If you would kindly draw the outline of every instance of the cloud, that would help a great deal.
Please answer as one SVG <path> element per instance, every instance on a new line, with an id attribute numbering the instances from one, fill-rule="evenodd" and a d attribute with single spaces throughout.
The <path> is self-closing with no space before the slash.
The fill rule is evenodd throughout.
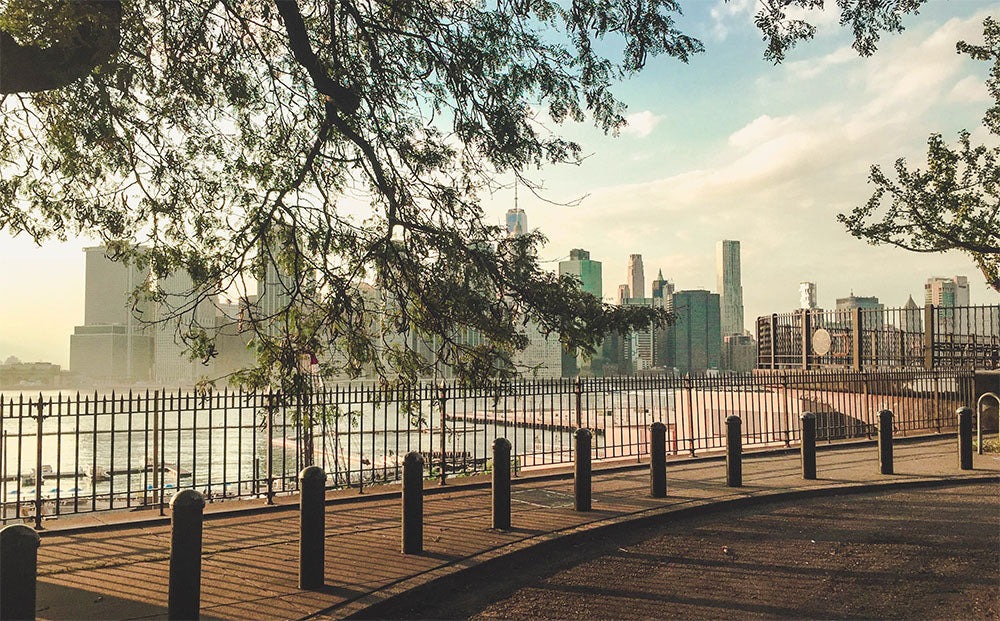
<path id="1" fill-rule="evenodd" d="M 639 138 L 646 138 L 655 128 L 659 124 L 663 117 L 659 116 L 648 110 L 640 112 L 628 115 L 625 119 L 627 125 L 620 131 L 624 134 L 633 136 Z"/>
<path id="2" fill-rule="evenodd" d="M 719 41 L 725 40 L 734 25 L 743 25 L 748 24 L 752 26 L 752 16 L 754 12 L 755 0 L 719 0 L 709 13 L 713 20 L 713 33 Z"/>
<path id="3" fill-rule="evenodd" d="M 982 103 L 991 101 L 989 93 L 985 83 L 982 79 L 976 76 L 967 76 L 956 83 L 949 92 L 948 96 L 950 101 L 961 103 Z"/>

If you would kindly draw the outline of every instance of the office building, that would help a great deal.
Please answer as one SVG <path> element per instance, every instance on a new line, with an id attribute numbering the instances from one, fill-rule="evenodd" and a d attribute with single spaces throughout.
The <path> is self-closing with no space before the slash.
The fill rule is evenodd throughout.
<path id="1" fill-rule="evenodd" d="M 527 221 L 525 212 L 521 209 L 517 207 L 513 207 L 506 212 L 506 225 L 508 236 L 513 237 L 519 237 L 528 233 Z"/>
<path id="2" fill-rule="evenodd" d="M 709 369 L 719 369 L 721 362 L 721 322 L 720 295 L 704 290 L 676 291 L 672 296 L 672 304 L 670 310 L 676 315 L 676 322 L 668 329 L 668 360 L 682 374 L 703 372 Z"/>
<path id="3" fill-rule="evenodd" d="M 931 304 L 935 306 L 970 306 L 969 284 L 966 276 L 957 276 L 953 278 L 945 278 L 937 277 L 927 279 L 925 286 L 925 304 Z"/>
<path id="4" fill-rule="evenodd" d="M 154 346 L 153 380 L 161 386 L 184 386 L 191 385 L 206 377 L 213 376 L 213 369 L 199 360 L 191 360 L 180 334 L 196 330 L 204 330 L 213 337 L 217 330 L 215 296 L 200 298 L 189 275 L 181 269 L 157 281 L 156 286 L 162 297 L 155 305 L 156 324 L 153 328 Z"/>
<path id="5" fill-rule="evenodd" d="M 717 288 L 720 297 L 721 309 L 721 331 L 722 335 L 737 334 L 744 334 L 744 315 L 741 276 L 740 242 L 733 240 L 722 240 L 717 243 L 716 254 Z"/>
<path id="6" fill-rule="evenodd" d="M 863 329 L 872 330 L 880 330 L 884 325 L 884 313 L 871 311 L 880 311 L 884 309 L 884 305 L 880 303 L 877 297 L 856 296 L 851 291 L 851 295 L 845 298 L 838 298 L 836 301 L 836 310 L 840 312 L 847 313 L 855 309 L 859 309 L 862 311 L 861 316 L 862 325 Z M 840 319 L 839 322 L 842 323 L 847 319 Z"/>
<path id="7" fill-rule="evenodd" d="M 560 276 L 567 275 L 575 277 L 581 284 L 583 290 L 594 295 L 599 299 L 603 298 L 602 262 L 590 260 L 590 253 L 582 249 L 571 249 L 569 260 L 561 261 L 558 266 Z"/>
<path id="8" fill-rule="evenodd" d="M 674 291 L 674 284 L 664 278 L 662 270 L 659 270 L 657 278 L 652 281 L 652 289 L 651 294 L 654 299 L 667 299 Z"/>
<path id="9" fill-rule="evenodd" d="M 755 368 L 757 351 L 756 342 L 750 335 L 728 335 L 723 337 L 721 353 L 721 369 L 737 372 L 749 372 Z"/>
<path id="10" fill-rule="evenodd" d="M 627 282 L 631 298 L 645 298 L 645 293 L 644 274 L 643 263 L 641 254 L 632 254 L 629 259 L 627 277 Z"/>
<path id="11" fill-rule="evenodd" d="M 106 246 L 85 248 L 85 292 L 84 325 L 75 327 L 70 339 L 70 371 L 83 377 L 106 383 L 146 381 L 151 379 L 154 346 L 149 323 L 153 318 L 148 304 L 142 301 L 132 302 L 133 292 L 149 278 L 148 271 L 137 267 L 134 263 L 127 264 L 108 258 Z"/>
<path id="12" fill-rule="evenodd" d="M 817 292 L 816 283 L 804 281 L 799 283 L 800 309 L 813 310 L 818 309 L 817 298 Z"/>
<path id="13" fill-rule="evenodd" d="M 903 308 L 903 316 L 902 321 L 904 333 L 923 333 L 923 309 L 917 306 L 911 294 Z"/>
<path id="14" fill-rule="evenodd" d="M 618 304 L 620 305 L 624 304 L 625 300 L 631 297 L 630 293 L 630 288 L 628 284 L 620 284 L 618 288 Z"/>

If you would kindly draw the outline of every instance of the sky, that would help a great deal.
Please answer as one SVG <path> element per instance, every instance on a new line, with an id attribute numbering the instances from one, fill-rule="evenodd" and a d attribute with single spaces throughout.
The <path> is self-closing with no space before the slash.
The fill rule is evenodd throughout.
<path id="1" fill-rule="evenodd" d="M 614 301 L 631 253 L 643 254 L 647 287 L 659 270 L 680 289 L 715 289 L 715 243 L 724 238 L 741 240 L 745 326 L 752 330 L 756 316 L 796 309 L 799 281 L 817 282 L 819 306 L 832 309 L 836 298 L 852 294 L 877 297 L 888 306 L 903 306 L 909 295 L 922 304 L 924 283 L 929 276 L 969 276 L 972 304 L 1000 304 L 1000 294 L 990 291 L 969 257 L 961 253 L 917 254 L 890 247 L 873 247 L 850 236 L 835 219 L 871 196 L 867 178 L 872 163 L 888 168 L 902 155 L 914 166 L 925 162 L 927 137 L 938 131 L 953 145 L 961 128 L 973 132 L 973 141 L 989 141 L 980 121 L 989 102 L 984 82 L 989 66 L 955 53 L 957 40 L 981 41 L 983 18 L 1000 14 L 1000 3 L 975 0 L 931 0 L 918 15 L 905 17 L 903 34 L 884 35 L 876 55 L 861 59 L 851 48 L 850 32 L 838 25 L 834 11 L 811 11 L 807 18 L 819 28 L 816 39 L 798 44 L 779 67 L 762 59 L 763 44 L 752 22 L 754 0 L 684 0 L 680 28 L 704 41 L 706 51 L 685 64 L 670 58 L 654 58 L 638 76 L 618 85 L 616 94 L 628 104 L 628 126 L 617 136 L 607 136 L 587 124 L 565 124 L 558 131 L 582 144 L 587 157 L 579 166 L 545 167 L 528 175 L 545 186 L 540 200 L 522 188 L 517 198 L 530 226 L 550 239 L 541 254 L 552 268 L 574 248 L 584 248 L 603 265 L 604 295 Z M 69 367 L 69 334 L 83 319 L 85 238 L 36 247 L 29 239 L 0 234 L 0 361 L 12 354 L 25 361 L 49 361 Z M 484 198 L 489 219 L 499 223 L 514 200 L 512 191 L 502 191 Z M 546 201 L 565 203 L 584 197 L 578 206 L 559 206 Z"/>

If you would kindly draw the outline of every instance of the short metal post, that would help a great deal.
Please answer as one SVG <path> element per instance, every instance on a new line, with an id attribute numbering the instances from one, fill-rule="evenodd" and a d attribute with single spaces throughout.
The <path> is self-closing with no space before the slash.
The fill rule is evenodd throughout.
<path id="1" fill-rule="evenodd" d="M 805 413 L 800 418 L 801 426 L 801 454 L 802 476 L 804 479 L 813 480 L 817 478 L 816 469 L 816 416 L 812 413 Z"/>
<path id="2" fill-rule="evenodd" d="M 958 422 L 958 433 L 959 465 L 961 470 L 973 470 L 972 432 L 973 422 L 973 413 L 970 407 L 962 407 L 957 410 Z"/>
<path id="3" fill-rule="evenodd" d="M 655 498 L 665 498 L 667 494 L 666 461 L 666 426 L 661 422 L 657 421 L 650 425 L 650 495 Z"/>
<path id="4" fill-rule="evenodd" d="M 40 544 L 40 538 L 36 531 L 26 525 L 16 524 L 0 528 L 0 619 L 35 619 L 37 570 L 37 551 Z"/>
<path id="5" fill-rule="evenodd" d="M 734 415 L 726 418 L 727 435 L 726 454 L 726 484 L 730 487 L 742 487 L 742 452 L 741 419 Z"/>
<path id="6" fill-rule="evenodd" d="M 322 587 L 325 581 L 324 571 L 325 551 L 325 484 L 327 476 L 320 466 L 310 466 L 303 469 L 299 474 L 300 504 L 299 571 L 299 589 L 314 589 Z"/>
<path id="7" fill-rule="evenodd" d="M 169 504 L 171 512 L 171 546 L 169 564 L 168 603 L 168 619 L 198 619 L 200 610 L 200 583 L 204 498 L 199 492 L 188 489 L 174 495 Z"/>
<path id="8" fill-rule="evenodd" d="M 405 456 L 403 464 L 402 513 L 402 541 L 401 548 L 403 554 L 420 554 L 423 550 L 423 478 L 424 460 L 419 452 L 410 452 Z"/>
<path id="9" fill-rule="evenodd" d="M 592 491 L 591 486 L 592 470 L 591 466 L 592 432 L 587 429 L 578 429 L 575 433 L 575 458 L 574 481 L 574 507 L 576 511 L 590 511 L 592 506 Z"/>
<path id="10" fill-rule="evenodd" d="M 511 443 L 505 438 L 498 438 L 492 443 L 493 459 L 492 484 L 492 528 L 500 530 L 508 530 L 511 525 Z"/>
<path id="11" fill-rule="evenodd" d="M 893 474 L 893 413 L 889 410 L 880 410 L 879 415 L 878 442 L 879 456 L 879 466 L 881 474 Z"/>

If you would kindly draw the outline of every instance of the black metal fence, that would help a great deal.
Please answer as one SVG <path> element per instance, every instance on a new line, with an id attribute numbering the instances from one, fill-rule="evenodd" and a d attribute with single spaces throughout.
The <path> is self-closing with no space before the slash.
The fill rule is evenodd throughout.
<path id="1" fill-rule="evenodd" d="M 501 436 L 511 441 L 515 472 L 573 462 L 572 432 L 582 426 L 594 431 L 594 457 L 598 460 L 638 460 L 648 451 L 648 426 L 656 421 L 666 424 L 668 451 L 693 455 L 725 446 L 725 418 L 734 414 L 742 419 L 745 446 L 786 446 L 798 440 L 800 413 L 816 413 L 819 440 L 872 436 L 878 410 L 887 408 L 896 413 L 896 432 L 952 429 L 955 408 L 973 402 L 973 373 L 965 371 L 896 370 L 875 372 L 811 371 L 689 377 L 625 377 L 507 383 L 476 387 L 424 384 L 405 389 L 384 389 L 369 385 L 336 386 L 294 399 L 276 393 L 218 392 L 202 395 L 153 391 L 141 394 L 0 396 L 0 487 L 3 521 L 97 511 L 140 508 L 163 508 L 168 496 L 185 487 L 199 490 L 211 501 L 239 498 L 265 498 L 297 490 L 297 474 L 305 465 L 321 465 L 331 487 L 356 487 L 399 480 L 404 456 L 411 451 L 423 452 L 428 476 L 444 477 L 488 471 L 491 442 Z"/>
<path id="2" fill-rule="evenodd" d="M 893 368 L 950 369 L 1000 369 L 1000 305 L 949 307 L 927 305 L 922 308 L 856 309 L 841 311 L 802 310 L 792 313 L 776 314 L 757 318 L 757 367 L 763 369 L 810 369 L 827 368 L 870 369 Z"/>

